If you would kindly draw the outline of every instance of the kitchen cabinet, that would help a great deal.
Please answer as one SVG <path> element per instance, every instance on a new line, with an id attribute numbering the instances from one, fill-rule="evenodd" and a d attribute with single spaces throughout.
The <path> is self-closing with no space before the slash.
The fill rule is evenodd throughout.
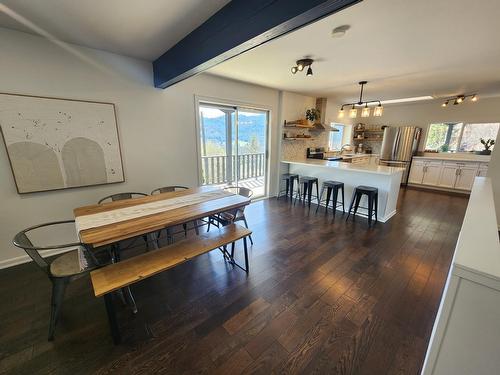
<path id="1" fill-rule="evenodd" d="M 434 158 L 427 159 L 418 157 L 413 159 L 408 183 L 414 185 L 420 185 L 428 187 L 434 187 L 441 189 L 463 191 L 470 191 L 474 182 L 475 176 L 487 176 L 488 162 L 462 161 L 441 160 Z"/>
<path id="2" fill-rule="evenodd" d="M 441 165 L 437 163 L 433 162 L 429 163 L 427 163 L 424 167 L 424 172 L 422 182 L 422 184 L 427 185 L 432 185 L 434 186 L 438 184 L 439 179 L 441 171 Z"/>
<path id="3" fill-rule="evenodd" d="M 409 178 L 408 179 L 408 183 L 413 184 L 421 184 L 423 179 L 424 169 L 424 163 L 422 162 L 413 162 L 411 166 Z"/>

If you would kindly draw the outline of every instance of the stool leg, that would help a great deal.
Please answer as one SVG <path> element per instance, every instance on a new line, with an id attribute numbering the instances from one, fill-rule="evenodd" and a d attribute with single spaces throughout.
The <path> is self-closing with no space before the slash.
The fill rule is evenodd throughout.
<path id="1" fill-rule="evenodd" d="M 334 188 L 333 191 L 333 197 L 332 201 L 333 209 L 333 217 L 335 218 L 337 206 L 338 192 L 338 188 Z"/>
<path id="2" fill-rule="evenodd" d="M 379 193 L 375 194 L 375 222 L 379 221 L 378 220 L 378 194 Z"/>
<path id="3" fill-rule="evenodd" d="M 289 194 L 290 181 L 288 178 L 286 181 L 286 188 L 285 199 L 289 198 L 287 197 Z M 291 193 L 290 191 L 290 195 L 291 197 Z"/>
<path id="4" fill-rule="evenodd" d="M 332 192 L 332 188 L 330 187 L 328 187 L 327 190 L 326 207 L 326 213 L 328 208 L 328 207 Z"/>
<path id="5" fill-rule="evenodd" d="M 371 228 L 372 221 L 373 209 L 373 204 L 374 204 L 373 200 L 373 196 L 374 195 L 370 194 L 368 196 L 368 224 Z"/>
<path id="6" fill-rule="evenodd" d="M 297 200 L 297 198 L 301 199 L 301 187 L 300 182 L 298 182 L 297 193 L 295 196 L 294 205 L 296 204 Z"/>
<path id="7" fill-rule="evenodd" d="M 318 208 L 320 203 L 319 196 L 319 181 L 318 181 L 314 184 L 316 184 L 316 197 Z"/>
<path id="8" fill-rule="evenodd" d="M 294 189 L 294 180 L 296 179 L 292 178 L 290 180 L 290 199 L 293 199 Z"/>
<path id="9" fill-rule="evenodd" d="M 359 205 L 360 201 L 362 197 L 362 194 L 356 194 L 356 196 L 354 208 L 354 215 L 356 215 Z"/>
<path id="10" fill-rule="evenodd" d="M 354 191 L 352 196 L 347 217 L 346 220 L 347 221 L 349 219 L 351 212 L 353 208 L 356 197 L 357 196 L 356 191 Z"/>
<path id="11" fill-rule="evenodd" d="M 342 192 L 342 207 L 343 213 L 345 213 L 344 200 L 345 202 L 344 193 L 344 186 L 341 186 Z"/>
<path id="12" fill-rule="evenodd" d="M 325 188 L 323 185 L 321 192 L 319 200 L 316 211 L 317 213 L 320 206 L 321 199 L 322 199 Z"/>
<path id="13" fill-rule="evenodd" d="M 311 199 L 312 195 L 312 183 L 308 182 L 307 185 L 307 199 L 308 207 L 310 208 Z"/>

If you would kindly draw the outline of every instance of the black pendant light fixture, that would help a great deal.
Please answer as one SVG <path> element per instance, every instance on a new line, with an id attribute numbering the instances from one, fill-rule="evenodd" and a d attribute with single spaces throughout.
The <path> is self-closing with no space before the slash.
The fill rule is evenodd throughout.
<path id="1" fill-rule="evenodd" d="M 382 116 L 383 112 L 383 107 L 380 100 L 375 100 L 363 101 L 363 92 L 364 86 L 369 82 L 365 81 L 361 81 L 358 83 L 361 87 L 360 90 L 360 94 L 359 101 L 354 103 L 346 103 L 342 105 L 338 113 L 338 118 L 343 118 L 345 114 L 344 113 L 344 107 L 352 107 L 349 111 L 349 118 L 356 118 L 358 111 L 356 107 L 363 107 L 361 113 L 361 117 L 369 117 L 371 109 L 369 106 L 374 103 L 378 103 L 378 106 L 375 107 L 373 111 L 373 116 L 378 117 Z"/>
<path id="2" fill-rule="evenodd" d="M 473 93 L 475 94 L 459 95 L 447 98 L 445 100 L 441 105 L 442 107 L 446 107 L 451 103 L 454 105 L 458 105 L 462 103 L 469 97 L 472 102 L 476 102 L 478 99 L 477 94 Z"/>
<path id="3" fill-rule="evenodd" d="M 296 61 L 296 66 L 291 67 L 291 71 L 294 75 L 295 74 L 299 71 L 303 71 L 307 66 L 306 76 L 312 76 L 313 72 L 311 66 L 314 61 L 314 60 L 307 58 L 303 59 L 301 59 Z"/>

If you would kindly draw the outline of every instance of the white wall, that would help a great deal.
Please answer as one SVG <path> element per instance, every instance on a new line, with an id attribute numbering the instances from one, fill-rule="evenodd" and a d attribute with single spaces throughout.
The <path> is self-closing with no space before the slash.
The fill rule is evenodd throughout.
<path id="1" fill-rule="evenodd" d="M 117 117 L 126 182 L 118 184 L 21 195 L 17 193 L 4 146 L 0 146 L 0 267 L 16 263 L 23 259 L 25 253 L 11 245 L 12 238 L 17 231 L 34 224 L 73 217 L 72 209 L 79 206 L 95 203 L 100 197 L 122 191 L 139 191 L 148 192 L 161 185 L 176 184 L 194 186 L 198 185 L 198 180 L 194 102 L 196 95 L 240 102 L 265 107 L 271 110 L 271 128 L 270 149 L 271 181 L 276 181 L 276 168 L 278 161 L 279 128 L 278 124 L 279 104 L 279 91 L 228 80 L 205 74 L 191 78 L 165 90 L 155 89 L 152 83 L 152 67 L 150 63 L 96 50 L 73 46 L 77 54 L 83 54 L 83 59 L 40 37 L 0 28 L 0 49 L 2 53 L 0 60 L 0 90 L 4 92 L 112 102 L 116 104 Z M 272 193 L 276 184 L 271 184 Z"/>

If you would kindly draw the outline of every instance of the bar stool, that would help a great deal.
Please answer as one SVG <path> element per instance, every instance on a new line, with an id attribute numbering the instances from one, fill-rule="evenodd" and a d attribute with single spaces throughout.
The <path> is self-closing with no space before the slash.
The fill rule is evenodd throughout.
<path id="1" fill-rule="evenodd" d="M 292 200 L 294 196 L 294 181 L 296 180 L 298 184 L 299 178 L 299 174 L 295 174 L 285 173 L 281 175 L 280 186 L 281 189 L 281 182 L 284 181 L 286 182 L 285 190 L 280 190 L 278 194 L 277 199 L 279 199 L 283 192 L 285 196 L 289 196 Z"/>
<path id="2" fill-rule="evenodd" d="M 335 217 L 337 207 L 342 206 L 343 213 L 345 213 L 344 200 L 345 202 L 344 195 L 344 183 L 336 181 L 325 181 L 323 183 L 319 201 L 316 211 L 317 212 L 321 204 L 323 196 L 325 189 L 327 190 L 326 203 L 325 208 L 328 209 L 328 205 L 331 197 L 332 197 L 332 202 L 333 216 Z M 338 201 L 338 195 L 340 188 L 342 195 L 342 202 L 341 205 Z M 333 192 L 333 197 L 332 195 Z"/>
<path id="3" fill-rule="evenodd" d="M 313 196 L 312 193 L 313 185 L 316 184 L 316 193 L 314 197 L 319 205 L 319 195 L 318 178 L 314 177 L 304 176 L 300 176 L 299 179 L 298 196 L 299 200 L 302 200 L 302 194 L 304 199 L 304 204 L 306 201 L 306 195 L 309 209 L 310 208 L 311 202 Z M 296 203 L 297 197 L 296 195 L 294 204 Z"/>
<path id="4" fill-rule="evenodd" d="M 350 205 L 348 215 L 346 221 L 348 220 L 352 209 L 354 205 L 354 215 L 356 215 L 359 205 L 361 199 L 363 194 L 367 195 L 368 199 L 368 207 L 360 207 L 368 210 L 368 215 L 362 215 L 368 217 L 368 223 L 370 227 L 371 225 L 373 215 L 375 215 L 375 222 L 377 221 L 378 201 L 378 189 L 374 187 L 360 185 L 355 188 Z"/>

